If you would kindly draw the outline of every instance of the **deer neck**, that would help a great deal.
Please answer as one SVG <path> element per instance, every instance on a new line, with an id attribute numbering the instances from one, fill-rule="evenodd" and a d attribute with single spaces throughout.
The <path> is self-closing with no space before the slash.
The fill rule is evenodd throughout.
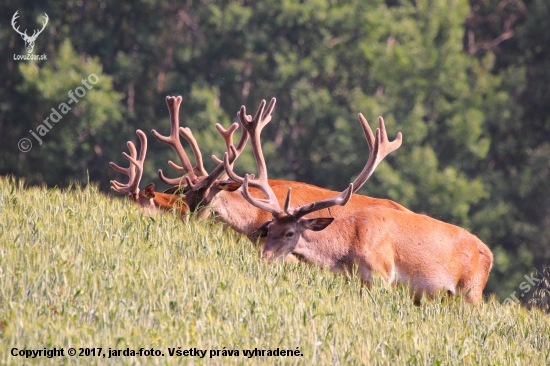
<path id="1" fill-rule="evenodd" d="M 339 220 L 334 220 L 336 221 L 324 230 L 319 232 L 305 231 L 299 241 L 292 253 L 297 255 L 305 261 L 309 263 L 314 263 L 322 267 L 326 267 L 333 271 L 341 270 L 349 266 L 349 262 L 351 247 L 344 243 L 349 243 L 348 233 L 345 227 L 337 225 Z"/>
<path id="2" fill-rule="evenodd" d="M 260 210 L 249 204 L 244 198 L 239 190 L 233 192 L 221 191 L 217 194 L 210 205 L 210 209 L 215 219 L 231 226 L 234 230 L 247 235 L 251 233 L 255 230 L 262 224 L 270 219 L 270 214 Z"/>

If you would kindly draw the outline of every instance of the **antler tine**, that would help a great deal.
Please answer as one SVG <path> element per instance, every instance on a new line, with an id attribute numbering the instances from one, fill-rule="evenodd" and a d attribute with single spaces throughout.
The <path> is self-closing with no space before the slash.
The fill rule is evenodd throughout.
<path id="1" fill-rule="evenodd" d="M 376 136 L 375 138 L 367 121 L 363 115 L 359 112 L 358 116 L 368 144 L 369 145 L 370 155 L 366 165 L 353 183 L 354 185 L 354 193 L 361 188 L 370 177 L 378 165 L 387 155 L 400 147 L 402 143 L 402 133 L 399 132 L 395 140 L 390 142 L 388 138 L 383 118 L 379 116 L 379 127 L 376 131 Z"/>
<path id="2" fill-rule="evenodd" d="M 389 141 L 386 130 L 385 125 L 383 118 L 379 115 L 379 127 L 381 131 L 381 145 L 379 150 L 380 154 L 379 160 L 381 161 L 386 156 L 390 153 L 396 150 L 401 146 L 402 142 L 402 133 L 398 132 L 395 140 L 391 142 Z"/>
<path id="3" fill-rule="evenodd" d="M 222 125 L 218 123 L 215 126 L 218 131 L 224 140 L 226 144 L 227 152 L 229 149 L 229 147 L 233 145 L 233 133 L 238 129 L 239 125 L 239 124 L 235 122 L 228 129 L 224 129 Z"/>
<path id="4" fill-rule="evenodd" d="M 245 199 L 251 204 L 261 209 L 271 213 L 276 217 L 283 212 L 280 208 L 279 204 L 275 195 L 273 191 L 269 185 L 260 183 L 261 184 L 250 182 L 250 179 L 254 177 L 247 174 L 244 179 L 242 189 L 242 194 Z M 250 185 L 260 189 L 265 192 L 268 200 L 257 199 L 251 196 L 248 187 Z"/>
<path id="5" fill-rule="evenodd" d="M 233 165 L 230 163 L 230 159 L 228 153 L 224 153 L 224 158 L 223 162 L 225 170 L 229 178 L 234 181 L 243 184 L 245 179 L 236 174 L 233 169 Z M 269 197 L 269 193 L 264 187 L 261 182 L 254 179 L 254 175 L 252 174 L 248 176 L 250 176 L 249 183 L 250 186 L 260 189 L 264 193 L 266 197 Z M 232 156 L 235 156 L 236 150 L 234 146 L 230 146 Z M 270 186 L 268 184 L 264 186 Z"/>
<path id="6" fill-rule="evenodd" d="M 258 180 L 263 184 L 267 184 L 267 170 L 260 142 L 260 135 L 262 130 L 272 119 L 271 113 L 272 113 L 276 103 L 276 98 L 272 98 L 267 108 L 265 108 L 266 103 L 263 99 L 254 118 L 250 116 L 246 115 L 246 110 L 245 106 L 242 106 L 238 114 L 239 120 L 250 136 L 258 173 Z"/>
<path id="7" fill-rule="evenodd" d="M 193 168 L 193 172 L 198 176 L 204 176 L 208 175 L 208 174 L 203 165 L 202 153 L 201 152 L 197 142 L 192 133 L 191 129 L 187 127 L 179 127 L 179 132 L 190 144 L 192 149 L 195 156 L 196 164 Z"/>
<path id="8" fill-rule="evenodd" d="M 131 163 L 129 167 L 127 168 L 120 167 L 120 166 L 113 162 L 110 162 L 109 165 L 115 170 L 119 172 L 128 176 L 129 178 L 129 182 L 133 182 L 135 178 L 135 166 Z M 112 185 L 111 189 L 118 193 L 130 193 L 127 191 L 120 191 L 120 189 L 123 189 L 126 185 L 114 180 L 109 181 Z M 127 145 L 130 152 L 130 156 L 134 159 L 137 158 L 137 151 L 135 146 L 132 141 L 127 141 Z"/>
<path id="9" fill-rule="evenodd" d="M 129 160 L 131 164 L 135 166 L 135 173 L 134 180 L 129 183 L 130 194 L 131 193 L 135 195 L 136 198 L 139 193 L 139 184 L 141 180 L 143 172 L 143 166 L 147 150 L 147 139 L 145 134 L 142 130 L 137 130 L 136 133 L 139 137 L 141 146 L 139 158 L 137 160 L 133 157 L 123 152 L 124 157 Z"/>
<path id="10" fill-rule="evenodd" d="M 336 196 L 331 198 L 307 204 L 294 209 L 289 209 L 291 189 L 289 188 L 285 202 L 285 212 L 293 217 L 297 220 L 306 215 L 310 213 L 337 205 L 343 206 L 348 203 L 352 195 L 354 190 L 353 183 L 350 183 L 349 187 Z"/>
<path id="11" fill-rule="evenodd" d="M 141 146 L 139 158 L 137 160 L 137 151 L 133 142 L 129 141 L 127 143 L 130 153 L 130 155 L 123 151 L 123 156 L 130 161 L 130 166 L 127 168 L 123 168 L 112 162 L 109 163 L 112 168 L 119 172 L 129 176 L 129 183 L 124 184 L 114 180 L 111 180 L 111 189 L 119 194 L 127 193 L 134 199 L 136 199 L 139 192 L 139 185 L 143 172 L 143 165 L 145 160 L 147 149 L 147 139 L 145 134 L 142 130 L 137 130 L 136 133 L 139 137 Z"/>
<path id="12" fill-rule="evenodd" d="M 181 96 L 175 97 L 171 96 L 167 96 L 166 99 L 170 115 L 171 131 L 169 136 L 163 136 L 154 129 L 151 132 L 157 139 L 171 147 L 178 156 L 182 165 L 181 167 L 170 161 L 169 160 L 169 165 L 175 169 L 186 174 L 192 175 L 194 179 L 194 171 L 190 161 L 183 147 L 179 138 L 179 109 L 181 104 L 182 98 Z M 161 169 L 158 170 L 159 178 L 165 183 L 172 185 L 179 185 L 183 182 L 183 177 L 174 179 L 165 177 Z"/>
<path id="13" fill-rule="evenodd" d="M 233 169 L 233 165 L 229 157 L 228 152 L 225 152 L 224 155 L 223 163 L 225 171 L 231 180 L 235 181 L 235 182 L 243 184 L 244 182 L 244 178 L 239 176 L 235 173 Z M 232 157 L 236 155 L 236 151 L 235 147 L 231 145 L 229 149 L 232 155 Z"/>
<path id="14" fill-rule="evenodd" d="M 247 143 L 249 138 L 249 134 L 247 130 L 243 128 L 242 134 L 238 144 L 237 143 L 236 152 L 240 155 L 246 146 Z"/>
<path id="15" fill-rule="evenodd" d="M 375 138 L 375 137 L 366 119 L 363 115 L 362 113 L 358 113 L 358 117 L 366 139 L 368 144 L 369 150 L 369 152 L 372 152 L 374 148 Z"/>
<path id="16" fill-rule="evenodd" d="M 218 123 L 215 126 L 218 131 L 224 140 L 226 145 L 226 151 L 230 151 L 230 147 L 233 146 L 233 134 L 236 129 L 238 129 L 239 125 L 239 124 L 235 122 L 228 128 L 230 129 L 225 130 L 222 125 Z M 212 155 L 212 158 L 218 165 L 223 164 L 223 161 L 217 158 L 216 156 Z M 227 174 L 224 172 L 220 178 L 222 180 L 227 178 Z M 237 155 L 236 153 L 235 156 Z"/>

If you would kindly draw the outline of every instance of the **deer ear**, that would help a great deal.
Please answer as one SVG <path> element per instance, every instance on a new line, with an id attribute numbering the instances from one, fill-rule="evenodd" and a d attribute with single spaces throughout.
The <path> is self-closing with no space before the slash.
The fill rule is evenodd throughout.
<path id="1" fill-rule="evenodd" d="M 241 183 L 233 182 L 219 182 L 217 186 L 218 186 L 220 190 L 228 191 L 231 192 L 235 191 L 241 187 Z"/>
<path id="2" fill-rule="evenodd" d="M 268 221 L 261 225 L 260 227 L 250 234 L 248 235 L 252 238 L 256 238 L 261 237 L 259 238 L 267 237 L 268 233 L 268 227 L 270 223 L 271 225 L 272 220 L 270 221 Z"/>
<path id="3" fill-rule="evenodd" d="M 325 229 L 329 225 L 333 222 L 334 218 L 318 218 L 314 219 L 308 219 L 302 220 L 303 224 L 305 228 L 306 229 L 314 231 L 320 231 Z"/>
<path id="4" fill-rule="evenodd" d="M 149 199 L 153 198 L 155 197 L 154 186 L 155 188 L 154 183 L 148 184 L 144 191 L 145 192 L 145 196 Z"/>

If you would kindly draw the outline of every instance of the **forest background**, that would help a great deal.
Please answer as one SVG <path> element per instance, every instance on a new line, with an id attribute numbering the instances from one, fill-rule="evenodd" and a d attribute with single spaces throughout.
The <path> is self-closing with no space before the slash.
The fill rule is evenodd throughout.
<path id="1" fill-rule="evenodd" d="M 360 193 L 394 200 L 414 211 L 464 227 L 482 239 L 493 250 L 495 262 L 486 291 L 505 298 L 518 289 L 524 279 L 550 262 L 550 4 L 545 0 L 411 0 L 213 1 L 88 1 L 5 1 L 0 2 L 0 47 L 2 54 L 0 73 L 0 174 L 24 178 L 27 184 L 67 187 L 71 181 L 94 182 L 108 192 L 110 179 L 121 178 L 108 165 L 109 161 L 126 164 L 121 155 L 127 140 L 136 140 L 136 128 L 147 132 L 149 144 L 143 183 L 156 182 L 158 190 L 166 187 L 157 179 L 156 169 L 167 169 L 167 160 L 175 158 L 170 148 L 155 140 L 149 132 L 153 128 L 167 134 L 169 127 L 165 95 L 183 95 L 181 122 L 192 129 L 205 155 L 221 155 L 225 147 L 213 124 L 230 125 L 243 103 L 252 114 L 262 99 L 278 98 L 273 120 L 263 133 L 263 144 L 271 178 L 292 179 L 342 191 L 366 163 L 368 151 L 356 114 L 362 111 L 374 129 L 379 115 L 384 117 L 391 139 L 400 131 L 404 134 L 404 145 L 384 161 Z M 100 79 L 42 139 L 41 146 L 31 134 L 63 101 L 92 73 Z M 26 54 L 23 41 L 10 24 L 17 10 L 20 30 L 40 29 L 46 12 L 50 21 L 37 39 L 32 54 L 48 56 L 46 61 L 15 61 L 14 55 Z M 250 150 L 237 163 L 239 172 L 255 172 Z M 17 142 L 26 137 L 34 144 L 30 152 L 21 152 Z"/>

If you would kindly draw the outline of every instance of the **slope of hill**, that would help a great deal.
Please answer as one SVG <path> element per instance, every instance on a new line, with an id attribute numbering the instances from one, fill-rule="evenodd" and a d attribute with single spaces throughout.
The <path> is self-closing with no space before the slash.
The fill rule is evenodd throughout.
<path id="1" fill-rule="evenodd" d="M 184 223 L 171 214 L 147 216 L 128 202 L 101 194 L 95 187 L 67 189 L 26 188 L 9 178 L 0 178 L 0 364 L 19 364 L 31 362 L 58 364 L 161 364 L 181 362 L 212 364 L 500 364 L 544 365 L 550 361 L 550 319 L 544 312 L 502 305 L 493 297 L 477 307 L 465 304 L 459 299 L 425 302 L 417 308 L 401 288 L 387 288 L 379 284 L 363 297 L 359 296 L 359 283 L 309 265 L 269 264 L 259 259 L 258 252 L 247 240 L 212 223 Z M 50 350 L 63 348 L 64 357 L 26 359 L 24 350 Z M 71 346 L 77 352 L 75 356 L 67 355 Z M 197 356 L 198 350 L 205 351 L 204 358 Z"/>

